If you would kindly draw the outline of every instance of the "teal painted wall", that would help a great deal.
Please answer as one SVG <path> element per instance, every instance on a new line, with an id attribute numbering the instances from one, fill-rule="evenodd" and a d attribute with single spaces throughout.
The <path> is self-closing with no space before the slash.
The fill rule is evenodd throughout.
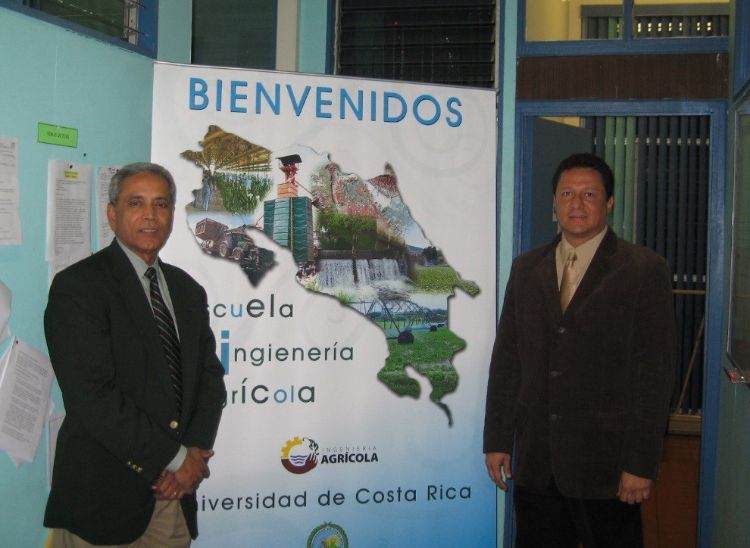
<path id="1" fill-rule="evenodd" d="M 716 475 L 716 492 L 713 540 L 709 546 L 725 548 L 745 548 L 750 546 L 750 527 L 747 522 L 750 511 L 750 467 L 748 460 L 750 452 L 750 389 L 745 385 L 733 385 L 726 379 L 722 379 L 720 396 L 721 400 L 720 412 L 719 441 Z"/>
<path id="2" fill-rule="evenodd" d="M 13 292 L 13 305 L 9 326 L 14 334 L 41 351 L 46 352 L 42 323 L 48 285 L 47 264 L 45 260 L 47 161 L 53 159 L 92 164 L 94 170 L 101 165 L 121 164 L 150 158 L 152 71 L 153 59 L 73 32 L 0 6 L 0 62 L 0 135 L 17 137 L 19 145 L 20 208 L 23 244 L 19 246 L 0 246 L 0 278 Z M 0 456 L 0 546 L 18 548 L 43 546 L 47 536 L 42 521 L 48 490 L 47 481 L 46 436 L 42 437 L 34 462 L 16 469 L 5 453 Z M 159 57 L 166 60 L 189 62 L 191 3 L 183 0 L 162 0 L 160 8 L 166 15 L 159 18 L 160 42 L 166 49 Z M 36 128 L 40 121 L 79 129 L 79 148 L 58 147 L 36 143 Z M 52 393 L 56 411 L 63 409 L 59 389 L 55 386 Z"/>
<path id="3" fill-rule="evenodd" d="M 750 455 L 750 385 L 736 384 L 730 383 L 727 376 L 722 374 L 720 385 L 720 404 L 718 442 L 716 464 L 716 485 L 714 505 L 714 525 L 711 546 L 731 548 L 744 548 L 750 545 L 750 526 L 747 519 L 750 514 L 750 466 L 748 462 Z M 728 150 L 734 152 L 728 154 L 728 189 L 726 219 L 725 227 L 732 227 L 732 181 L 735 174 L 734 157 L 750 155 L 750 148 L 745 144 L 744 149 L 740 150 L 741 144 L 737 143 L 733 125 L 734 115 L 730 110 L 730 126 L 728 138 Z M 725 260 L 725 277 L 724 282 L 729 288 L 731 260 L 731 232 L 728 228 L 726 247 L 729 252 Z M 732 369 L 728 359 L 724 356 L 722 366 Z M 743 107 L 746 108 L 750 98 L 746 92 Z M 743 101 L 738 101 L 734 108 L 739 108 Z M 724 307 L 725 312 L 729 310 L 728 301 Z M 732 298 L 727 290 L 727 298 Z"/>
<path id="4" fill-rule="evenodd" d="M 192 0 L 159 0 L 158 22 L 157 57 L 159 61 L 190 64 L 191 60 L 192 22 Z"/>
<path id="5" fill-rule="evenodd" d="M 744 548 L 750 546 L 750 525 L 747 520 L 750 515 L 750 439 L 750 385 L 732 384 L 723 373 L 720 383 L 720 402 L 714 510 L 713 533 L 710 538 L 710 546 L 725 548 Z M 732 193 L 732 182 L 735 168 L 733 159 L 736 153 L 746 155 L 750 150 L 737 152 L 733 124 L 734 118 L 730 110 L 728 138 L 728 185 L 729 193 L 725 215 L 725 226 L 731 227 Z M 725 259 L 725 285 L 729 287 L 730 260 L 732 255 L 731 246 L 731 230 L 727 229 L 726 249 L 730 251 Z M 730 40 L 730 69 L 734 67 L 736 42 L 733 36 Z M 735 0 L 730 1 L 730 17 L 734 20 L 737 10 Z M 730 70 L 733 91 L 737 91 L 740 82 L 734 82 L 735 70 Z M 721 366 L 732 368 L 730 361 L 725 357 Z M 728 312 L 729 306 L 728 301 L 723 308 Z M 745 105 L 749 99 L 746 92 Z"/>
<path id="6" fill-rule="evenodd" d="M 305 0 L 299 2 L 298 35 L 298 51 L 297 70 L 304 73 L 325 74 L 328 43 L 327 31 L 329 18 L 328 9 L 329 0 Z"/>
<path id="7" fill-rule="evenodd" d="M 515 142 L 516 126 L 515 122 L 516 102 L 515 94 L 516 84 L 516 63 L 518 31 L 517 21 L 518 13 L 518 0 L 508 0 L 504 3 L 504 12 L 499 19 L 503 24 L 503 38 L 499 55 L 503 59 L 500 73 L 499 108 L 498 117 L 500 121 L 498 151 L 498 185 L 497 206 L 498 218 L 497 222 L 498 246 L 497 250 L 498 264 L 498 310 L 500 309 L 513 257 L 515 185 Z"/>
<path id="8" fill-rule="evenodd" d="M 507 0 L 502 2 L 504 12 L 500 14 L 499 20 L 503 26 L 498 57 L 502 62 L 500 67 L 498 97 L 498 118 L 500 126 L 498 132 L 496 202 L 497 225 L 496 229 L 497 237 L 496 253 L 497 259 L 497 303 L 498 318 L 502 303 L 513 257 L 515 185 L 515 169 L 516 145 L 515 140 L 516 126 L 515 122 L 516 102 L 515 96 L 516 82 L 516 47 L 518 36 L 517 16 L 518 12 L 518 0 Z M 497 489 L 497 548 L 504 546 L 506 502 L 506 494 Z"/>

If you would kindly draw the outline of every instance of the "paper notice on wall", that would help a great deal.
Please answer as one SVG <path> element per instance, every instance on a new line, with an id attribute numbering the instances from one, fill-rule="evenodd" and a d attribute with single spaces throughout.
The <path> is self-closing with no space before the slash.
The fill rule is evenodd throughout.
<path id="1" fill-rule="evenodd" d="M 110 228 L 107 217 L 107 205 L 109 201 L 108 191 L 110 182 L 113 175 L 117 173 L 121 166 L 103 166 L 98 169 L 97 182 L 97 249 L 100 250 L 109 245 L 114 237 L 114 233 Z"/>
<path id="2" fill-rule="evenodd" d="M 47 259 L 51 264 L 55 272 L 89 255 L 91 251 L 90 230 L 91 206 L 91 187 L 92 169 L 90 165 L 50 160 L 48 166 L 47 219 Z"/>
<path id="3" fill-rule="evenodd" d="M 19 210 L 18 155 L 18 146 L 17 139 L 12 137 L 0 136 L 0 245 L 18 245 L 22 244 Z"/>
<path id="4" fill-rule="evenodd" d="M 48 357 L 16 338 L 2 361 L 2 369 L 0 373 L 0 449 L 4 449 L 15 461 L 32 462 L 39 443 L 43 426 L 47 416 L 51 384 L 54 374 Z"/>

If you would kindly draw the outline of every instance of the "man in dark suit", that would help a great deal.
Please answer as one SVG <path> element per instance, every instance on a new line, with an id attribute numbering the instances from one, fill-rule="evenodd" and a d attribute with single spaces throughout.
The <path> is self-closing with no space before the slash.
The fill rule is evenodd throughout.
<path id="1" fill-rule="evenodd" d="M 172 231 L 176 184 L 167 170 L 155 164 L 142 163 L 125 166 L 111 179 L 107 216 L 116 238 L 107 248 L 55 275 L 45 315 L 45 331 L 49 352 L 67 411 L 58 437 L 52 484 L 44 522 L 52 531 L 52 547 L 78 547 L 94 545 L 187 546 L 197 534 L 195 489 L 209 473 L 208 465 L 225 397 L 222 367 L 215 354 L 215 341 L 209 325 L 206 291 L 185 272 L 160 261 L 157 256 Z"/>
<path id="2" fill-rule="evenodd" d="M 576 154 L 562 161 L 553 179 L 554 204 L 561 232 L 553 242 L 518 257 L 513 262 L 490 365 L 484 432 L 485 465 L 492 480 L 505 491 L 507 480 L 513 478 L 518 546 L 547 548 L 584 546 L 609 548 L 643 546 L 639 503 L 648 497 L 658 468 L 674 376 L 674 322 L 670 272 L 664 259 L 647 249 L 619 239 L 606 224 L 612 208 L 614 179 L 609 166 L 592 154 Z"/>

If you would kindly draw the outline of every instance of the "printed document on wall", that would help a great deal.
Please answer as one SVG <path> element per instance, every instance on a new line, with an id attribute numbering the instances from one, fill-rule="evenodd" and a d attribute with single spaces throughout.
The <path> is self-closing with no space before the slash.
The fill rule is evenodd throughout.
<path id="1" fill-rule="evenodd" d="M 19 210 L 18 165 L 18 143 L 16 138 L 4 136 L 0 136 L 0 245 L 18 245 L 22 244 Z"/>
<path id="2" fill-rule="evenodd" d="M 47 259 L 51 264 L 53 273 L 89 255 L 91 250 L 90 232 L 91 200 L 90 192 L 92 175 L 92 167 L 86 164 L 76 164 L 64 161 L 50 160 L 48 166 L 47 221 Z"/>
<path id="3" fill-rule="evenodd" d="M 51 384 L 54 374 L 48 357 L 16 338 L 5 357 L 0 377 L 0 449 L 4 449 L 13 460 L 32 462 L 40 440 L 43 424 L 47 417 Z"/>
<path id="4" fill-rule="evenodd" d="M 114 237 L 114 233 L 109 225 L 107 217 L 107 205 L 109 202 L 108 190 L 111 179 L 119 170 L 121 166 L 102 166 L 98 168 L 97 179 L 97 249 L 100 250 L 109 245 Z"/>

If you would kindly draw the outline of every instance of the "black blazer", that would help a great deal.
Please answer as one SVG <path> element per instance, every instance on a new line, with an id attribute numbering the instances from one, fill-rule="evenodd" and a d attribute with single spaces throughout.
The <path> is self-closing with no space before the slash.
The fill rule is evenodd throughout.
<path id="1" fill-rule="evenodd" d="M 511 452 L 515 435 L 513 478 L 517 484 L 534 488 L 545 488 L 553 476 L 562 495 L 585 498 L 615 498 L 622 470 L 648 479 L 656 477 L 669 410 L 669 402 L 674 379 L 674 320 L 671 277 L 665 260 L 648 249 L 620 240 L 609 228 L 564 315 L 560 310 L 555 261 L 556 241 L 518 257 L 513 263 L 490 365 L 484 432 L 484 452 Z"/>
<path id="2" fill-rule="evenodd" d="M 178 452 L 179 445 L 212 448 L 225 397 L 222 367 L 215 354 L 215 341 L 209 325 L 206 294 L 202 287 L 181 269 L 161 263 L 173 305 L 181 346 L 183 381 L 183 412 L 179 415 L 156 324 L 142 285 L 123 250 L 115 240 L 110 246 L 58 273 L 52 283 L 44 320 L 48 349 L 67 412 L 58 437 L 51 490 L 44 519 L 45 527 L 66 529 L 94 544 L 122 544 L 134 541 L 147 529 L 155 501 L 151 485 Z M 184 496 L 181 502 L 191 536 L 196 537 L 196 497 Z"/>

